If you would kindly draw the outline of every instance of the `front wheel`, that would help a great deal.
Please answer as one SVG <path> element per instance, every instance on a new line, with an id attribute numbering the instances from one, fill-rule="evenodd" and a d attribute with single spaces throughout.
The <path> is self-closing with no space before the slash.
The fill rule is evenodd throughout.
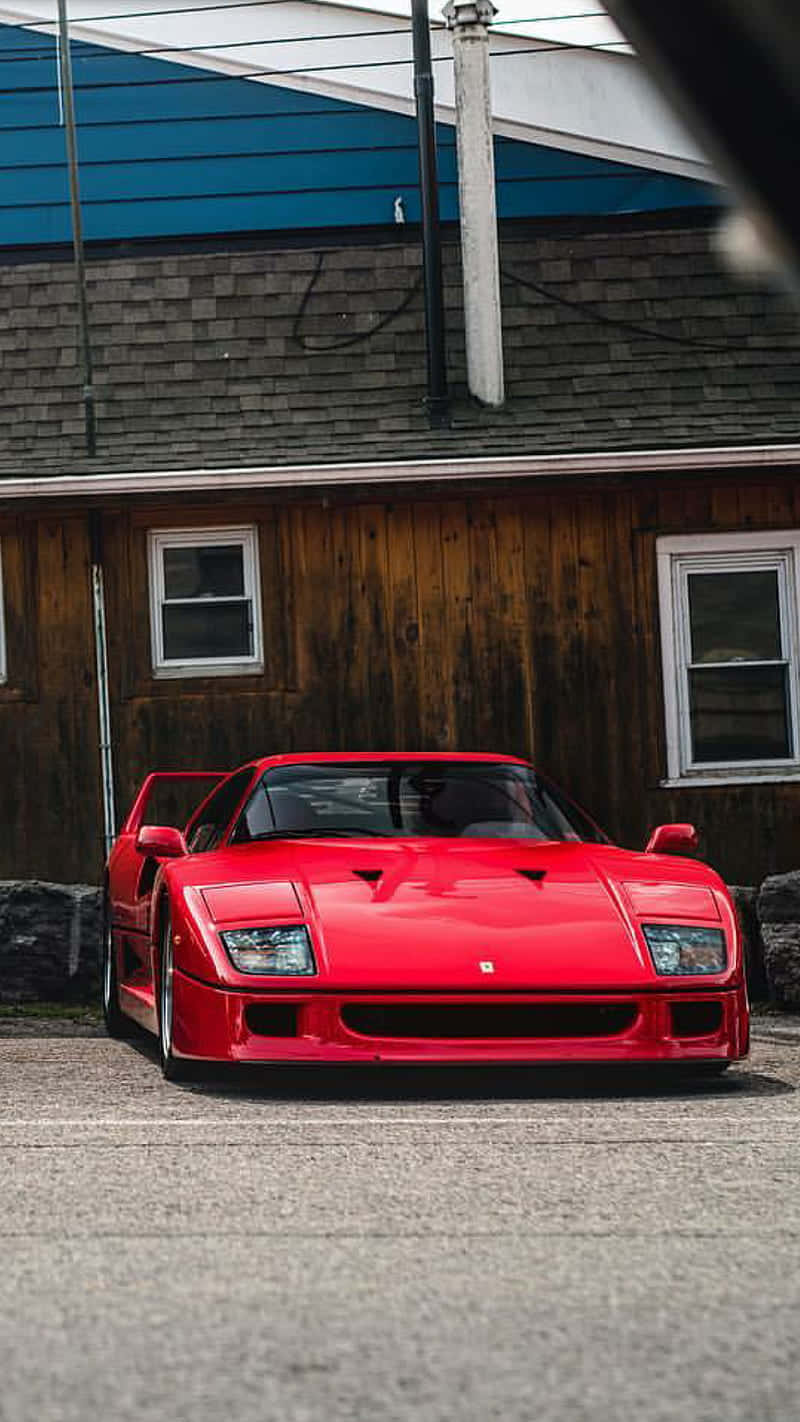
<path id="1" fill-rule="evenodd" d="M 178 1081 L 186 1078 L 189 1073 L 189 1064 L 173 1054 L 174 990 L 174 946 L 169 908 L 166 904 L 162 914 L 160 940 L 158 1011 L 158 1026 L 159 1058 L 164 1077 L 170 1081 Z"/>

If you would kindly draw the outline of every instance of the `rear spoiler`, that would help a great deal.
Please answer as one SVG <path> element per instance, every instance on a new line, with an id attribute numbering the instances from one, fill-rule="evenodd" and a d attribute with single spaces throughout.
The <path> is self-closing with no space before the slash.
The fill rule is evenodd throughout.
<path id="1" fill-rule="evenodd" d="M 171 781 L 211 780 L 216 782 L 228 775 L 229 771 L 202 770 L 198 771 L 162 771 L 149 773 L 137 794 L 130 811 L 120 830 L 120 834 L 136 834 L 145 819 L 146 812 L 155 784 Z"/>

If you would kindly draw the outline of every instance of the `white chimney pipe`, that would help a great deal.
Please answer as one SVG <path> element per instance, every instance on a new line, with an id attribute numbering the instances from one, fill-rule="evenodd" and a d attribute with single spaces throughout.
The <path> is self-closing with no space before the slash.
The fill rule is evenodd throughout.
<path id="1" fill-rule="evenodd" d="M 490 95 L 488 27 L 497 11 L 491 0 L 449 0 L 442 11 L 453 38 L 460 215 L 468 386 L 471 394 L 485 405 L 497 407 L 504 403 L 504 386 L 500 286 Z"/>

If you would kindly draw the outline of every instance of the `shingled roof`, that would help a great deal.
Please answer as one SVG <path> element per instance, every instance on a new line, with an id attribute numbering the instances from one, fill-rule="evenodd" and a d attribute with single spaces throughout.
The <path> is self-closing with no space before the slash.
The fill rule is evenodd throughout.
<path id="1" fill-rule="evenodd" d="M 89 300 L 98 405 L 98 451 L 93 461 L 84 452 L 73 274 L 69 260 L 21 262 L 0 269 L 0 474 L 10 476 L 381 459 L 789 442 L 800 435 L 800 345 L 796 312 L 783 295 L 735 282 L 715 255 L 710 221 L 686 225 L 605 219 L 601 229 L 565 232 L 510 225 L 503 233 L 502 252 L 507 404 L 499 413 L 480 409 L 466 395 L 458 247 L 454 239 L 445 246 L 452 427 L 432 432 L 424 408 L 424 333 L 418 242 L 410 231 L 371 245 L 237 247 L 221 239 L 216 250 L 93 256 L 89 264 Z"/>

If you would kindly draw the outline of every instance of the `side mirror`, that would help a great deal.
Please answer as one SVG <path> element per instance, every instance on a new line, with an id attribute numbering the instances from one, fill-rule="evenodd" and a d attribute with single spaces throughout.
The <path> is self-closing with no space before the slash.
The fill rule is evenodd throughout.
<path id="1" fill-rule="evenodd" d="M 139 830 L 135 844 L 136 851 L 145 857 L 162 858 L 174 858 L 186 856 L 188 850 L 183 833 L 175 827 L 167 826 L 144 825 Z"/>
<path id="2" fill-rule="evenodd" d="M 670 854 L 688 854 L 697 849 L 698 843 L 698 833 L 692 824 L 679 823 L 660 825 L 654 829 L 645 848 L 645 853 Z"/>

